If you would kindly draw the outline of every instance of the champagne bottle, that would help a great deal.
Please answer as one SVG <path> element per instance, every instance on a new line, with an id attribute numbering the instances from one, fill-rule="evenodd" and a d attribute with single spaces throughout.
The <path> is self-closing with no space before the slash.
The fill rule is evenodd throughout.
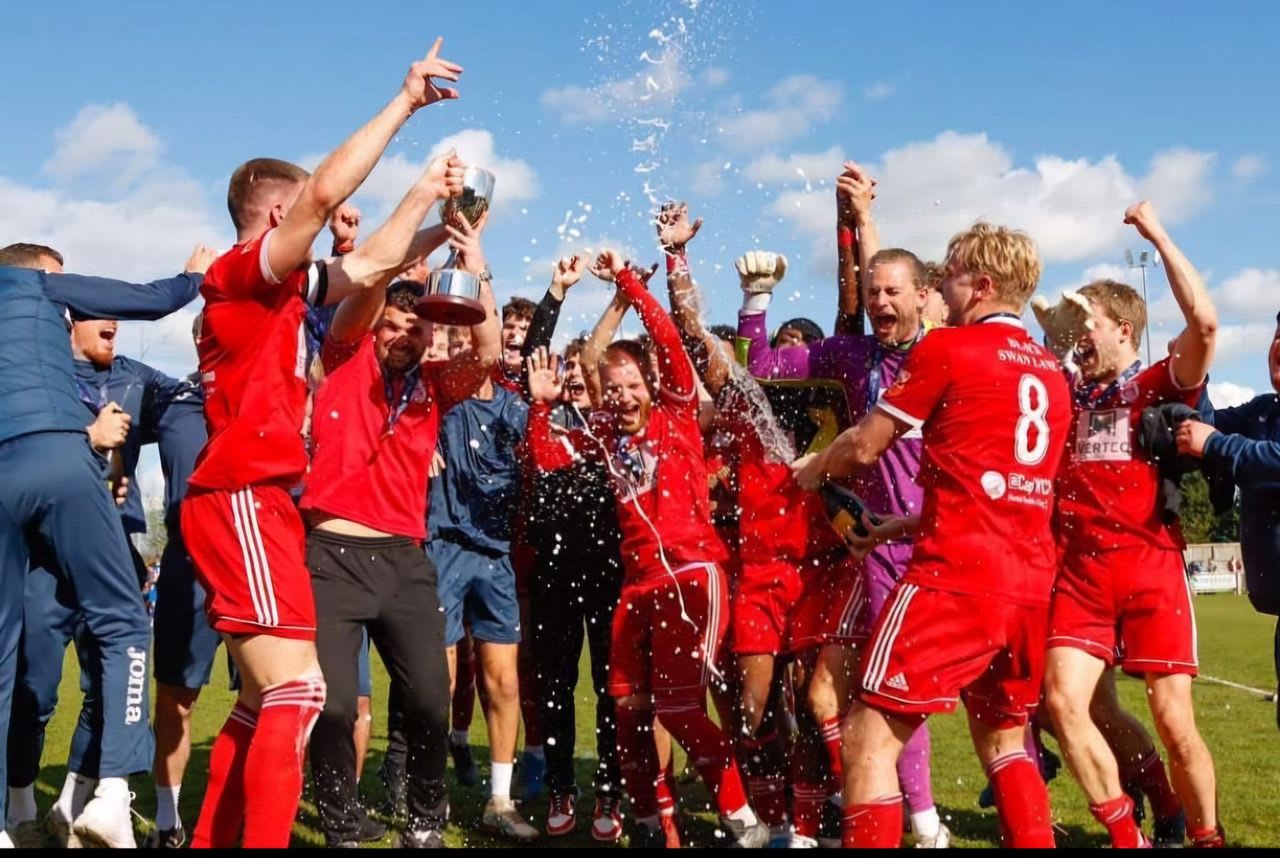
<path id="1" fill-rule="evenodd" d="M 820 494 L 833 529 L 848 543 L 850 534 L 855 534 L 864 538 L 870 535 L 862 523 L 863 516 L 865 511 L 868 520 L 874 525 L 881 523 L 874 515 L 866 511 L 866 505 L 858 495 L 841 486 L 828 482 L 821 485 Z"/>

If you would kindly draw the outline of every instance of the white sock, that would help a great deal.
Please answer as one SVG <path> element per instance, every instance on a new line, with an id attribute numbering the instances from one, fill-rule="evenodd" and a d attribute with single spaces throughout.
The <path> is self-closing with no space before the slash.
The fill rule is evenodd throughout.
<path id="1" fill-rule="evenodd" d="M 61 791 L 54 804 L 64 811 L 63 815 L 69 819 L 74 819 L 74 810 L 78 810 L 76 799 L 77 795 L 83 792 L 81 784 L 84 779 L 76 773 L 68 771 Z"/>
<path id="2" fill-rule="evenodd" d="M 20 824 L 36 820 L 38 812 L 34 795 L 34 783 L 25 787 L 8 787 L 8 808 L 6 818 L 6 827 L 15 827 Z"/>
<path id="3" fill-rule="evenodd" d="M 930 807 L 927 811 L 910 813 L 910 822 L 913 833 L 918 837 L 927 838 L 937 837 L 940 832 L 941 822 L 936 807 Z"/>
<path id="4" fill-rule="evenodd" d="M 743 805 L 743 807 L 728 814 L 729 819 L 743 822 L 748 827 L 755 825 L 759 821 L 749 805 Z"/>
<path id="5" fill-rule="evenodd" d="M 765 312 L 768 308 L 770 304 L 772 296 L 770 292 L 762 292 L 760 293 L 744 293 L 742 309 L 748 312 Z"/>
<path id="6" fill-rule="evenodd" d="M 522 752 L 526 755 L 538 759 L 545 759 L 544 748 L 542 745 L 526 745 Z"/>
<path id="7" fill-rule="evenodd" d="M 131 799 L 127 778 L 122 777 L 100 778 L 94 791 L 94 798 L 102 798 L 122 803 L 126 806 L 130 805 Z"/>
<path id="8" fill-rule="evenodd" d="M 11 849 L 15 846 L 6 831 L 0 830 L 0 849 Z"/>
<path id="9" fill-rule="evenodd" d="M 452 730 L 450 734 L 450 743 L 455 746 L 465 746 L 469 744 L 469 730 Z"/>
<path id="10" fill-rule="evenodd" d="M 180 820 L 178 812 L 179 796 L 181 788 L 181 784 L 170 787 L 156 785 L 157 808 L 156 817 L 156 826 L 158 830 L 163 831 L 171 830 L 180 826 Z"/>
<path id="11" fill-rule="evenodd" d="M 509 799 L 514 766 L 512 762 L 503 763 L 493 762 L 491 766 L 491 798 Z"/>

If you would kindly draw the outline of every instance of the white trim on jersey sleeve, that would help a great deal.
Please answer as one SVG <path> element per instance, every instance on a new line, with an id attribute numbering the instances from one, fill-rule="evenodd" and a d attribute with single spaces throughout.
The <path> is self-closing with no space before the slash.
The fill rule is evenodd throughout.
<path id="1" fill-rule="evenodd" d="M 1207 382 L 1207 378 L 1198 383 L 1189 385 L 1184 385 L 1180 383 L 1176 375 L 1173 365 L 1172 360 L 1167 360 L 1169 376 L 1171 382 L 1175 390 L 1182 392 L 1190 391 L 1202 386 Z"/>
<path id="2" fill-rule="evenodd" d="M 877 403 L 876 407 L 896 419 L 908 425 L 917 430 L 921 429 L 925 421 L 923 419 L 917 418 L 896 407 L 885 402 L 882 397 Z"/>
<path id="3" fill-rule="evenodd" d="M 274 275 L 270 267 L 268 254 L 270 242 L 275 230 L 273 228 L 266 233 L 261 241 L 259 259 L 260 271 L 264 279 L 270 284 L 277 285 L 282 281 Z"/>
<path id="4" fill-rule="evenodd" d="M 304 289 L 303 298 L 309 305 L 317 307 L 323 306 L 327 295 L 328 281 L 326 262 L 322 259 L 309 265 L 306 270 L 307 280 Z"/>

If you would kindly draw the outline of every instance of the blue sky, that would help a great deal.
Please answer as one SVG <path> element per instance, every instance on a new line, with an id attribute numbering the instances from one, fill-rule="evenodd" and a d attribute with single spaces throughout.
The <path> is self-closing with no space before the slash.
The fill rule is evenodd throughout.
<path id="1" fill-rule="evenodd" d="M 1265 353 L 1280 305 L 1280 251 L 1272 237 L 1280 217 L 1280 120 L 1269 104 L 1280 81 L 1280 61 L 1272 43 L 1280 18 L 1277 4 L 1105 3 L 769 3 L 668 0 L 626 3 L 376 3 L 180 4 L 42 4 L 9 16 L 1 33 L 6 131 L 0 150 L 0 241 L 41 240 L 62 248 L 72 269 L 137 278 L 175 269 L 196 240 L 227 247 L 232 237 L 223 202 L 229 172 L 248 156 L 271 155 L 312 163 L 379 109 L 437 34 L 446 36 L 443 55 L 464 65 L 461 101 L 425 109 L 408 124 L 357 199 L 369 227 L 392 206 L 431 151 L 449 142 L 499 175 L 487 249 L 500 293 L 540 296 L 555 256 L 585 247 L 622 246 L 638 258 L 657 260 L 648 221 L 651 198 L 684 197 L 707 224 L 691 253 L 714 322 L 731 321 L 739 299 L 731 260 L 752 247 L 786 252 L 792 264 L 772 315 L 807 315 L 829 327 L 834 306 L 831 181 L 845 156 L 870 164 L 879 179 L 883 240 L 936 258 L 950 233 L 981 217 L 1029 229 L 1048 261 L 1042 288 L 1051 294 L 1099 274 L 1139 280 L 1122 266 L 1122 250 L 1144 246 L 1120 221 L 1125 204 L 1147 195 L 1161 208 L 1173 234 L 1207 278 L 1225 321 L 1214 390 L 1229 400 L 1266 388 Z M 190 367 L 189 314 L 125 335 L 123 349 L 176 374 Z M 571 293 L 563 327 L 567 334 L 588 326 L 608 295 L 588 278 Z M 1156 345 L 1179 327 L 1161 271 L 1148 272 Z"/>

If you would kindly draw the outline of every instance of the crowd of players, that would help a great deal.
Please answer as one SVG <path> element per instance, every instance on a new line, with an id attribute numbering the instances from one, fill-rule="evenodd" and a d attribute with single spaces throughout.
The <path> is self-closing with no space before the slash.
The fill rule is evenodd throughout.
<path id="1" fill-rule="evenodd" d="M 153 847 L 288 846 L 309 759 L 318 818 L 331 847 L 383 837 L 356 791 L 368 737 L 368 647 L 387 665 L 390 745 L 381 774 L 406 847 L 440 847 L 449 813 L 445 771 L 451 748 L 459 781 L 476 782 L 467 736 L 476 689 L 481 693 L 491 759 L 483 827 L 523 844 L 577 830 L 574 693 L 585 638 L 596 699 L 592 837 L 637 846 L 679 846 L 675 742 L 707 786 L 728 845 L 810 847 L 831 836 L 849 847 L 950 844 L 932 798 L 928 717 L 963 703 L 1007 847 L 1052 846 L 1049 732 L 1115 847 L 1149 845 L 1140 825 L 1148 802 L 1158 844 L 1223 846 L 1212 759 L 1194 723 L 1195 628 L 1165 450 L 1200 458 L 1213 443 L 1204 393 L 1218 322 L 1202 280 L 1144 201 L 1123 216 L 1161 255 L 1186 326 L 1153 367 L 1138 361 L 1147 308 L 1131 287 L 1107 280 L 1032 306 L 1046 337 L 1037 343 L 1022 323 L 1042 271 L 1030 237 L 983 223 L 954 236 L 938 265 L 881 245 L 873 214 L 876 182 L 850 162 L 836 180 L 837 324 L 830 337 L 808 319 L 787 320 L 771 338 L 766 314 L 787 260 L 757 249 L 736 260 L 744 297 L 736 328 L 708 327 L 687 252 L 702 225 L 679 203 L 656 214 L 670 310 L 649 291 L 654 274 L 612 252 L 561 259 L 539 304 L 518 297 L 497 311 L 482 243 L 485 218 L 421 226 L 432 207 L 461 192 L 463 165 L 452 152 L 431 162 L 385 222 L 364 238 L 348 201 L 413 112 L 456 94 L 461 67 L 439 57 L 439 40 L 387 105 L 310 173 L 278 159 L 254 159 L 234 170 L 227 197 L 237 244 L 221 256 L 199 247 L 178 277 L 144 285 L 66 274 L 56 249 L 26 243 L 0 249 L 0 446 L 3 573 L 0 601 L 0 725 L 8 731 L 6 841 L 39 830 L 34 789 L 67 644 L 75 642 L 84 694 L 62 793 L 42 823 L 69 845 L 135 846 L 128 776 L 150 770 L 158 788 Z M 239 696 L 212 748 L 201 812 L 189 838 L 177 813 L 194 707 L 222 642 L 233 660 Z M 199 370 L 176 380 L 115 352 L 118 319 L 156 319 L 187 304 L 205 299 L 194 329 Z M 145 443 L 160 449 L 168 530 L 152 631 L 138 590 L 146 568 L 126 537 L 146 529 L 139 496 L 128 487 Z M 485 320 L 469 328 L 434 325 L 419 315 L 427 254 L 446 243 L 480 280 Z M 557 355 L 550 350 L 563 300 L 588 271 L 615 291 L 596 328 Z M 1143 677 L 1167 769 L 1152 737 L 1115 699 L 1114 668 Z M 510 797 L 522 720 L 525 781 L 542 780 L 550 802 L 539 832 Z M 630 310 L 646 331 L 640 340 L 615 337 Z M 310 250 L 327 224 L 334 254 L 315 262 Z"/>

